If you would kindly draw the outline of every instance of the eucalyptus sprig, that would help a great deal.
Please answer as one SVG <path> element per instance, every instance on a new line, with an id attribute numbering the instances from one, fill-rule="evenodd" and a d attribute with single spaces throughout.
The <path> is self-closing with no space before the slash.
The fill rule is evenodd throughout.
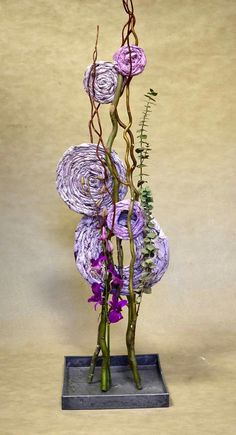
<path id="1" fill-rule="evenodd" d="M 150 88 L 150 89 L 145 95 L 145 104 L 142 118 L 139 123 L 139 128 L 137 131 L 137 137 L 139 141 L 139 145 L 135 150 L 138 155 L 139 163 L 137 166 L 139 169 L 139 177 L 138 184 L 141 204 L 144 211 L 146 224 L 145 223 L 143 246 L 141 252 L 142 255 L 141 260 L 142 273 L 139 281 L 138 294 L 139 294 L 137 311 L 138 312 L 143 293 L 151 293 L 151 289 L 148 283 L 150 282 L 149 276 L 154 265 L 153 258 L 156 251 L 156 247 L 154 241 L 158 235 L 153 231 L 154 225 L 152 213 L 153 205 L 153 198 L 151 190 L 148 185 L 143 184 L 148 182 L 143 178 L 149 175 L 142 170 L 147 167 L 145 160 L 149 158 L 149 153 L 151 149 L 148 139 L 147 131 L 148 125 L 149 115 L 152 111 L 152 105 L 156 105 L 156 100 L 157 92 Z"/>
<path id="2" fill-rule="evenodd" d="M 145 104 L 144 108 L 143 115 L 139 123 L 139 127 L 140 127 L 137 131 L 138 134 L 137 137 L 139 141 L 139 146 L 135 150 L 138 155 L 139 161 L 137 168 L 139 168 L 139 173 L 138 188 L 148 181 L 142 179 L 149 175 L 145 173 L 144 174 L 143 170 L 147 165 L 143 162 L 149 158 L 149 151 L 151 151 L 150 145 L 147 139 L 147 129 L 148 125 L 147 121 L 149 120 L 149 115 L 152 111 L 151 107 L 156 104 L 156 100 L 157 92 L 150 88 L 150 89 L 145 95 Z"/>
<path id="3" fill-rule="evenodd" d="M 144 211 L 146 220 L 146 224 L 144 230 L 144 235 L 143 246 L 141 251 L 142 257 L 141 265 L 143 269 L 139 285 L 139 293 L 151 293 L 151 289 L 148 284 L 149 280 L 148 278 L 153 267 L 154 267 L 153 258 L 156 251 L 155 240 L 157 236 L 156 232 L 153 231 L 154 225 L 152 213 L 153 205 L 153 199 L 151 189 L 147 186 L 143 186 L 140 190 L 140 201 Z"/>

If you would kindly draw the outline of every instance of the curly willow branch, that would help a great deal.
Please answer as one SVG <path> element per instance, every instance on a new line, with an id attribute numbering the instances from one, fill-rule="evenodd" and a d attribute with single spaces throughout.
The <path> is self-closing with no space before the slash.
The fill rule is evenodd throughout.
<path id="1" fill-rule="evenodd" d="M 116 167 L 111 158 L 110 151 L 112 149 L 105 147 L 104 142 L 102 135 L 103 135 L 102 127 L 99 113 L 100 103 L 96 103 L 93 97 L 95 94 L 95 89 L 94 91 L 95 83 L 96 66 L 97 56 L 97 52 L 99 33 L 99 26 L 97 26 L 97 30 L 94 50 L 93 53 L 93 61 L 91 69 L 90 69 L 88 81 L 90 81 L 91 74 L 93 73 L 93 79 L 92 83 L 93 89 L 92 95 L 89 92 L 89 96 L 91 108 L 91 116 L 88 124 L 89 128 L 90 136 L 90 140 L 93 144 L 93 132 L 95 132 L 98 137 L 97 146 L 97 157 L 103 167 L 105 176 L 105 181 L 104 179 L 106 190 L 112 197 L 112 193 L 108 190 L 106 183 L 108 177 L 107 172 L 107 166 L 115 179 L 121 184 L 127 185 L 127 183 L 120 179 Z M 99 155 L 99 144 L 102 144 L 106 157 L 107 165 L 104 162 Z M 94 121 L 97 120 L 98 127 L 96 127 Z"/>
<path id="2" fill-rule="evenodd" d="M 105 176 L 105 185 L 107 177 L 107 167 L 113 178 L 113 190 L 112 194 L 114 207 L 114 213 L 113 224 L 115 216 L 115 204 L 119 199 L 118 191 L 119 185 L 122 181 L 119 179 L 117 171 L 111 159 L 111 152 L 113 143 L 117 133 L 118 124 L 124 129 L 123 135 L 126 145 L 125 161 L 127 170 L 127 185 L 129 186 L 131 195 L 130 207 L 128 213 L 127 224 L 130 241 L 130 249 L 131 255 L 130 268 L 128 306 L 129 311 L 126 338 L 129 362 L 131 367 L 135 383 L 138 389 L 142 389 L 135 353 L 135 333 L 137 317 L 136 308 L 136 297 L 133 286 L 134 268 L 136 257 L 131 224 L 131 217 L 133 212 L 134 202 L 138 197 L 138 192 L 133 183 L 133 172 L 136 168 L 137 164 L 134 154 L 134 138 L 131 131 L 132 119 L 129 100 L 130 96 L 129 86 L 132 78 L 132 62 L 130 44 L 130 36 L 132 35 L 134 39 L 135 45 L 138 45 L 138 39 L 134 28 L 136 21 L 132 0 L 122 0 L 124 9 L 128 16 L 128 20 L 122 30 L 122 45 L 127 44 L 129 48 L 130 66 L 130 72 L 125 85 L 126 93 L 126 108 L 128 117 L 128 121 L 127 125 L 120 120 L 117 109 L 119 99 L 125 89 L 122 89 L 123 80 L 122 76 L 119 76 L 117 89 L 110 110 L 110 115 L 112 123 L 112 130 L 108 139 L 107 146 L 105 146 L 102 136 L 102 128 L 99 113 L 100 103 L 96 104 L 93 97 L 89 94 L 91 109 L 91 117 L 89 123 L 89 129 L 91 142 L 93 142 L 93 131 L 98 135 L 97 156 L 103 165 Z M 106 283 L 106 290 L 104 296 L 104 302 L 102 306 L 101 320 L 99 326 L 97 346 L 94 353 L 89 374 L 89 381 L 92 379 L 97 357 L 101 348 L 103 356 L 101 382 L 101 389 L 106 392 L 110 385 L 109 357 L 110 359 L 109 336 L 109 331 L 107 315 L 107 308 L 109 292 L 109 276 Z M 97 25 L 97 33 L 93 57 L 93 64 L 89 74 L 93 74 L 93 95 L 95 95 L 94 91 L 99 29 Z M 117 238 L 117 247 L 119 268 L 122 272 L 123 264 L 123 252 L 121 242 Z M 98 152 L 100 142 L 104 149 L 106 165 L 101 159 Z M 97 121 L 98 127 L 95 126 L 95 120 Z"/>
<path id="3" fill-rule="evenodd" d="M 122 30 L 122 46 L 125 45 L 126 42 L 128 42 L 130 34 L 132 33 L 133 36 L 135 41 L 135 45 L 138 45 L 138 38 L 136 33 L 134 29 L 135 23 L 136 23 L 136 19 L 134 13 L 133 1 L 131 0 L 122 0 L 123 6 L 125 11 L 129 16 L 128 20 L 124 26 Z M 125 31 L 127 27 L 127 31 L 125 36 Z M 130 7 L 129 5 L 130 2 Z"/>
<path id="4" fill-rule="evenodd" d="M 134 277 L 134 268 L 136 257 L 133 234 L 132 233 L 131 219 L 134 206 L 134 202 L 138 197 L 138 192 L 133 183 L 133 173 L 137 165 L 137 162 L 134 155 L 134 138 L 131 130 L 132 122 L 132 116 L 130 106 L 130 92 L 129 87 L 132 77 L 132 63 L 130 43 L 130 36 L 133 35 L 135 41 L 135 45 L 138 45 L 138 39 L 134 28 L 136 21 L 132 0 L 122 0 L 124 9 L 128 16 L 128 21 L 124 26 L 122 32 L 122 45 L 127 44 L 129 48 L 130 70 L 126 85 L 126 109 L 128 117 L 128 121 L 127 125 L 121 121 L 118 115 L 118 111 L 116 114 L 119 125 L 124 129 L 123 136 L 125 140 L 126 144 L 125 160 L 127 171 L 127 180 L 129 184 L 131 197 L 130 206 L 127 219 L 127 224 L 130 242 L 130 254 L 131 252 L 129 283 L 128 309 L 128 323 L 126 335 L 126 340 L 129 362 L 133 375 L 134 380 L 137 388 L 142 389 L 135 352 L 135 334 L 137 318 L 136 305 L 136 295 L 134 291 L 133 281 Z M 131 157 L 131 164 L 129 160 Z"/>

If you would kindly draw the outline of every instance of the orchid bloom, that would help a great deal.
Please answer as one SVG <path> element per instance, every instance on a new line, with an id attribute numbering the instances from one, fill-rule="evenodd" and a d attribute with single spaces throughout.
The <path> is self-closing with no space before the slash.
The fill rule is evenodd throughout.
<path id="1" fill-rule="evenodd" d="M 91 267 L 97 271 L 99 273 L 100 273 L 102 268 L 103 264 L 107 259 L 106 255 L 103 254 L 103 252 L 101 252 L 98 257 L 97 259 L 91 259 Z"/>
<path id="2" fill-rule="evenodd" d="M 114 268 L 112 264 L 109 264 L 108 267 L 108 271 L 111 273 L 112 277 L 111 282 L 113 286 L 117 286 L 121 289 L 123 286 L 123 281 L 119 274 Z"/>
<path id="3" fill-rule="evenodd" d="M 111 308 L 109 312 L 108 317 L 110 323 L 116 323 L 122 319 L 123 317 L 122 313 L 121 312 L 123 307 L 127 305 L 128 302 L 125 300 L 119 300 L 117 296 L 113 294 L 111 302 L 110 300 L 109 302 L 109 306 L 110 304 Z"/>
<path id="4" fill-rule="evenodd" d="M 101 235 L 99 239 L 104 241 L 107 240 L 108 234 L 107 235 L 107 231 L 104 225 L 102 228 Z"/>
<path id="5" fill-rule="evenodd" d="M 101 235 L 98 239 L 106 242 L 106 249 L 110 254 L 113 250 L 113 246 L 111 240 L 108 239 L 108 234 L 106 229 L 105 226 L 102 226 Z"/>
<path id="6" fill-rule="evenodd" d="M 92 286 L 92 290 L 93 294 L 88 300 L 88 302 L 95 302 L 94 308 L 96 311 L 97 305 L 102 305 L 102 284 L 97 283 L 93 283 Z"/>

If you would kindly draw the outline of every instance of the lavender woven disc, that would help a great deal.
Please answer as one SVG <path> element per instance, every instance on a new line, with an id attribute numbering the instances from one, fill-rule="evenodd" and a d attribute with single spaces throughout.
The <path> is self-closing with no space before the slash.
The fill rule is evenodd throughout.
<path id="1" fill-rule="evenodd" d="M 108 211 L 107 220 L 107 224 L 108 228 L 112 230 L 115 235 L 121 239 L 129 240 L 129 234 L 127 225 L 127 221 L 128 213 L 130 206 L 130 199 L 126 199 L 116 203 L 114 223 L 113 224 L 114 210 L 114 204 Z M 143 230 L 145 223 L 145 219 L 144 214 L 140 205 L 136 200 L 134 203 L 132 215 L 131 220 L 131 225 L 133 238 L 136 238 Z"/>
<path id="2" fill-rule="evenodd" d="M 113 56 L 114 63 L 116 68 L 118 72 L 124 76 L 130 76 L 128 75 L 134 76 L 140 74 L 144 70 L 147 60 L 143 49 L 135 45 L 126 46 L 119 47 L 119 49 Z M 130 64 L 130 53 L 131 55 L 131 60 L 132 70 Z"/>
<path id="3" fill-rule="evenodd" d="M 77 227 L 75 234 L 75 239 L 74 250 L 76 265 L 82 276 L 91 284 L 95 282 L 100 283 L 101 279 L 100 275 L 91 267 L 91 258 L 97 259 L 102 249 L 102 243 L 99 239 L 100 235 L 100 231 L 98 228 L 98 223 L 96 219 L 90 217 L 84 216 Z M 151 287 L 161 279 L 167 269 L 169 261 L 169 254 L 168 241 L 165 235 L 161 229 L 157 221 L 154 219 L 155 227 L 151 230 L 156 232 L 160 236 L 153 240 L 157 249 L 153 258 L 154 266 L 147 281 L 147 287 Z M 136 259 L 134 267 L 134 282 L 133 280 L 134 289 L 138 289 L 139 283 L 143 270 L 141 266 L 142 257 L 141 254 L 141 249 L 143 245 L 143 235 L 142 233 L 134 240 L 136 252 Z M 123 279 L 124 283 L 121 294 L 125 295 L 129 294 L 129 266 L 125 266 L 123 270 Z"/>
<path id="4" fill-rule="evenodd" d="M 90 65 L 86 68 L 83 81 L 84 87 L 87 93 L 91 96 L 99 103 L 105 104 L 110 103 L 113 101 L 115 93 L 117 86 L 118 77 L 118 73 L 113 63 L 104 61 L 99 61 L 95 63 L 96 67 L 95 77 L 92 69 L 92 65 Z"/>
<path id="5" fill-rule="evenodd" d="M 68 206 L 70 208 L 76 212 L 90 216 L 94 216 L 101 212 L 105 208 L 109 208 L 112 204 L 112 190 L 113 184 L 112 177 L 108 171 L 105 185 L 105 171 L 102 163 L 97 156 L 97 149 L 99 154 L 99 158 L 105 162 L 105 153 L 104 148 L 100 145 L 84 143 L 78 146 L 72 146 L 65 152 L 58 164 L 57 171 L 57 178 L 56 182 L 58 193 Z M 123 163 L 114 150 L 111 154 L 112 160 L 116 167 L 118 173 L 121 180 L 125 181 L 126 171 Z M 124 184 L 120 184 L 119 191 L 119 197 L 122 201 L 127 192 L 127 188 Z M 106 185 L 108 192 L 103 189 Z"/>

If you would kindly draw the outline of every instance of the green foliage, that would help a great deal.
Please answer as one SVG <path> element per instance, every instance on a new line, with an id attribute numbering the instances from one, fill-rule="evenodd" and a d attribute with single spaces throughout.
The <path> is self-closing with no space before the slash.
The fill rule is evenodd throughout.
<path id="1" fill-rule="evenodd" d="M 143 184 L 148 182 L 143 178 L 149 175 L 143 173 L 143 167 L 147 166 L 142 163 L 149 158 L 149 153 L 151 150 L 149 143 L 147 140 L 148 136 L 147 135 L 147 129 L 144 127 L 148 127 L 147 122 L 149 118 L 148 117 L 152 110 L 151 106 L 157 103 L 155 97 L 157 96 L 157 92 L 150 88 L 148 92 L 144 95 L 145 97 L 145 104 L 144 108 L 143 115 L 139 123 L 140 128 L 137 131 L 137 138 L 139 142 L 139 146 L 135 150 L 138 156 L 139 162 L 140 163 L 136 166 L 140 169 L 139 174 L 138 187 L 143 186 Z"/>
<path id="2" fill-rule="evenodd" d="M 147 184 L 139 189 L 140 197 L 140 201 L 145 214 L 146 226 L 145 224 L 144 233 L 143 246 L 141 250 L 141 266 L 143 270 L 140 281 L 139 286 L 139 290 L 140 294 L 144 293 L 151 294 L 151 289 L 148 284 L 149 279 L 149 275 L 154 265 L 153 261 L 153 257 L 156 251 L 155 240 L 157 236 L 156 232 L 152 231 L 154 225 L 152 213 L 153 205 L 153 198 L 151 190 Z"/>
<path id="3" fill-rule="evenodd" d="M 149 276 L 151 270 L 154 266 L 153 259 L 156 249 L 154 241 L 156 237 L 156 233 L 152 230 L 154 226 L 152 214 L 153 204 L 153 200 L 152 193 L 145 178 L 149 175 L 143 172 L 143 168 L 148 167 L 145 163 L 149 157 L 151 149 L 148 139 L 147 129 L 148 125 L 149 115 L 152 111 L 152 107 L 156 102 L 157 93 L 151 88 L 145 95 L 145 104 L 142 118 L 139 123 L 139 127 L 137 131 L 137 137 L 139 144 L 135 150 L 137 154 L 139 162 L 138 163 L 137 168 L 139 168 L 139 177 L 138 184 L 140 196 L 140 201 L 145 214 L 146 221 L 146 225 L 144 229 L 144 234 L 143 247 L 141 251 L 142 258 L 141 262 L 141 266 L 143 270 L 139 285 L 139 293 L 141 298 L 142 293 L 144 292 L 148 294 L 151 293 L 151 289 L 148 284 Z"/>

